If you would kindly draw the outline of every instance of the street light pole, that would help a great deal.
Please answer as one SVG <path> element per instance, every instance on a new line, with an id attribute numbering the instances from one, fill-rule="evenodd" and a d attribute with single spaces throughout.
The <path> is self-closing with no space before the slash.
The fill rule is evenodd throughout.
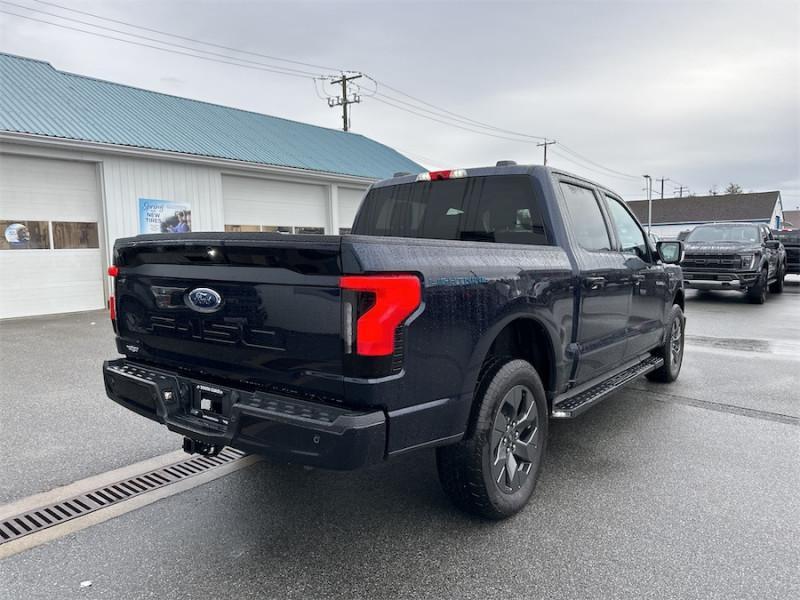
<path id="1" fill-rule="evenodd" d="M 652 179 L 650 175 L 642 175 L 647 181 L 647 189 L 648 211 L 648 236 L 651 232 L 652 220 Z"/>

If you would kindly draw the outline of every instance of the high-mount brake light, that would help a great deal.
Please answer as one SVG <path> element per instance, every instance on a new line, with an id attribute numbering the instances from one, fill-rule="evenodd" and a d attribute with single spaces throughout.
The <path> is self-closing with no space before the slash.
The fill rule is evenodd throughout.
<path id="1" fill-rule="evenodd" d="M 397 329 L 421 304 L 421 284 L 419 278 L 413 275 L 364 275 L 362 276 L 343 276 L 340 280 L 340 288 L 368 296 L 371 303 L 362 314 L 356 314 L 355 331 L 355 353 L 362 356 L 387 356 L 393 354 L 395 346 L 395 334 Z M 346 331 L 345 335 L 348 346 L 352 344 L 352 332 Z M 350 322 L 344 329 L 352 329 L 354 323 Z"/>
<path id="2" fill-rule="evenodd" d="M 462 178 L 467 177 L 467 171 L 464 169 L 454 169 L 452 170 L 445 170 L 425 172 L 418 174 L 416 180 L 419 181 L 432 181 Z"/>

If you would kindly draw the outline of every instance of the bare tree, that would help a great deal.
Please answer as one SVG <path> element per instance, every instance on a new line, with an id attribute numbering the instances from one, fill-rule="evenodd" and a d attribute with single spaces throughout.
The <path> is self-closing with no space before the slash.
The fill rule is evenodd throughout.
<path id="1" fill-rule="evenodd" d="M 724 191 L 725 194 L 741 194 L 743 191 L 742 187 L 738 184 L 732 182 L 727 185 Z"/>

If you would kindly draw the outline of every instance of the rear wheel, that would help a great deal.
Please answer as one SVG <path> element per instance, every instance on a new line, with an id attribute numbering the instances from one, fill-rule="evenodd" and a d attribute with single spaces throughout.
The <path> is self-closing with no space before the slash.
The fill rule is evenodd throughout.
<path id="1" fill-rule="evenodd" d="M 747 290 L 747 300 L 753 304 L 764 304 L 766 300 L 768 277 L 768 273 L 767 269 L 763 269 L 760 274 L 759 278 L 756 283 Z"/>
<path id="2" fill-rule="evenodd" d="M 662 346 L 653 353 L 664 358 L 664 364 L 659 368 L 646 374 L 647 378 L 652 381 L 667 383 L 675 381 L 679 375 L 682 364 L 684 349 L 684 340 L 685 320 L 682 309 L 677 304 L 672 307 L 667 323 L 667 338 Z"/>
<path id="3" fill-rule="evenodd" d="M 773 283 L 769 285 L 769 289 L 770 293 L 776 293 L 778 294 L 783 292 L 784 285 L 785 271 L 785 265 L 780 265 L 777 272 L 776 279 Z"/>
<path id="4" fill-rule="evenodd" d="M 516 513 L 526 505 L 536 486 L 546 445 L 548 426 L 547 402 L 541 381 L 534 367 L 524 360 L 512 359 L 498 363 L 485 373 L 479 385 L 471 435 L 457 444 L 439 448 L 437 452 L 437 464 L 440 480 L 445 492 L 456 506 L 465 511 L 489 519 L 503 519 Z"/>

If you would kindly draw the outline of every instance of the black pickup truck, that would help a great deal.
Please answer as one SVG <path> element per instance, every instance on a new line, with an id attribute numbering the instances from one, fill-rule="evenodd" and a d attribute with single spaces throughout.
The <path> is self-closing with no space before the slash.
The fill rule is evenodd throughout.
<path id="1" fill-rule="evenodd" d="M 773 233 L 767 225 L 755 223 L 715 223 L 696 226 L 685 238 L 685 256 L 682 262 L 686 287 L 701 290 L 739 290 L 745 292 L 748 301 L 757 304 L 764 304 L 767 292 L 782 293 L 786 268 L 786 252 L 780 241 L 774 238 Z"/>
<path id="2" fill-rule="evenodd" d="M 785 230 L 773 230 L 773 235 L 774 239 L 780 241 L 784 248 L 786 256 L 785 267 L 785 274 L 800 274 L 800 228 Z"/>
<path id="3" fill-rule="evenodd" d="M 374 184 L 365 196 L 350 235 L 333 236 L 250 233 L 199 233 L 150 235 L 118 240 L 114 249 L 114 295 L 109 302 L 121 358 L 104 363 L 103 374 L 109 398 L 182 434 L 186 451 L 213 454 L 226 445 L 291 462 L 334 469 L 351 469 L 435 445 L 442 486 L 458 507 L 489 518 L 507 517 L 523 507 L 534 490 L 545 450 L 549 419 L 573 418 L 618 387 L 640 375 L 668 383 L 678 376 L 683 356 L 684 292 L 680 266 L 681 242 L 660 242 L 656 249 L 618 195 L 590 181 L 549 168 L 504 163 L 495 167 L 403 175 Z"/>

